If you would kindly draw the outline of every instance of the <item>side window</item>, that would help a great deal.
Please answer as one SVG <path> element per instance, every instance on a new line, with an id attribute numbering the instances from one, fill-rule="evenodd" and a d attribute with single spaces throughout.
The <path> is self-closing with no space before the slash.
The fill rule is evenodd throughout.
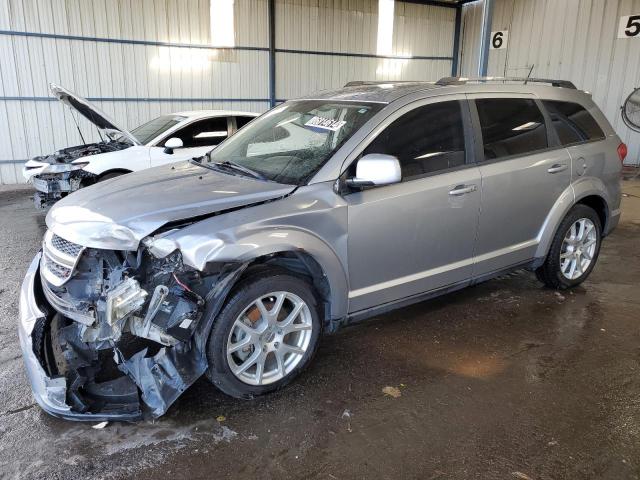
<path id="1" fill-rule="evenodd" d="M 606 136 L 596 121 L 585 108 L 576 103 L 556 101 L 542 101 L 549 114 L 562 145 L 566 145 L 595 140 L 604 139 Z"/>
<path id="2" fill-rule="evenodd" d="M 482 134 L 485 160 L 493 160 L 514 155 L 523 155 L 548 148 L 547 134 L 543 115 L 533 99 L 524 99 L 494 98 L 496 99 L 480 99 L 475 101 L 477 106 Z"/>
<path id="3" fill-rule="evenodd" d="M 431 173 L 464 165 L 465 161 L 465 144 L 461 105 L 460 101 L 446 101 L 416 108 L 397 119 L 382 132 L 365 150 L 362 154 L 377 153 L 393 155 L 400 160 L 403 181 L 414 179 Z"/>
<path id="4" fill-rule="evenodd" d="M 237 129 L 241 128 L 254 119 L 254 117 L 242 116 L 236 116 L 236 125 Z"/>
<path id="5" fill-rule="evenodd" d="M 194 122 L 171 135 L 173 137 L 177 137 L 181 139 L 185 148 L 216 145 L 222 142 L 228 136 L 227 121 L 227 117 L 216 117 Z"/>

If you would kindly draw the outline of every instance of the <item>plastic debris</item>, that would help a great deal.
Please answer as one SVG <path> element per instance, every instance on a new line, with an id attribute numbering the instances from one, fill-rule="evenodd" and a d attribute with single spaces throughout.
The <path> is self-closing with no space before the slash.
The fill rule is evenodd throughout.
<path id="1" fill-rule="evenodd" d="M 220 415 L 215 419 L 219 422 L 224 422 L 226 419 L 227 418 L 223 415 Z"/>
<path id="2" fill-rule="evenodd" d="M 104 422 L 101 422 L 92 426 L 93 429 L 101 429 L 105 428 L 108 424 L 110 422 L 106 421 L 102 421 Z"/>
<path id="3" fill-rule="evenodd" d="M 383 394 L 394 398 L 398 398 L 402 396 L 401 392 L 398 388 L 391 386 L 387 386 L 382 389 Z"/>
<path id="4" fill-rule="evenodd" d="M 524 480 L 532 480 L 531 477 L 530 477 L 524 473 L 517 471 L 516 472 L 512 472 L 512 477 L 513 475 L 516 479 L 517 478 Z"/>

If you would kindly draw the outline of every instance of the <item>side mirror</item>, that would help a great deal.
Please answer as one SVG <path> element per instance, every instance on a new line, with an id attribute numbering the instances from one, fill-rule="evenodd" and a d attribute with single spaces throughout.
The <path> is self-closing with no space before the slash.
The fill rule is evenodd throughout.
<path id="1" fill-rule="evenodd" d="M 347 185 L 351 187 L 359 187 L 387 185 L 400 182 L 402 177 L 401 174 L 401 169 L 399 161 L 395 156 L 383 154 L 367 154 L 358 160 L 356 167 L 356 176 L 346 180 Z"/>
<path id="2" fill-rule="evenodd" d="M 183 143 L 181 139 L 176 137 L 172 137 L 167 140 L 164 145 L 164 153 L 169 154 L 173 154 L 175 149 L 181 148 L 183 147 Z"/>

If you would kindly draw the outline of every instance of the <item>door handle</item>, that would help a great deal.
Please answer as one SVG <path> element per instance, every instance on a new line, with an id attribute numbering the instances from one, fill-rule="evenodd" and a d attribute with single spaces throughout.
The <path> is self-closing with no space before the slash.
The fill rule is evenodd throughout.
<path id="1" fill-rule="evenodd" d="M 477 186 L 474 184 L 470 185 L 459 185 L 455 187 L 450 191 L 449 190 L 449 195 L 454 196 L 458 196 L 473 192 L 477 190 Z"/>
<path id="2" fill-rule="evenodd" d="M 549 168 L 547 169 L 548 173 L 556 173 L 561 172 L 567 169 L 569 165 L 565 164 L 555 164 Z"/>

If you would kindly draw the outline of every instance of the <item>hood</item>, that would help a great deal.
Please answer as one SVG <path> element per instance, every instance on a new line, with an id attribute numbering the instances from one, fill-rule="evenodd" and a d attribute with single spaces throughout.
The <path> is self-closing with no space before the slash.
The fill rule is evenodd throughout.
<path id="1" fill-rule="evenodd" d="M 47 214 L 46 221 L 48 228 L 61 237 L 86 247 L 119 250 L 135 250 L 142 239 L 168 223 L 207 215 L 282 197 L 294 191 L 296 186 L 279 184 L 215 171 L 187 162 L 144 170 L 101 182 L 89 187 L 81 189 L 57 202 Z"/>
<path id="2" fill-rule="evenodd" d="M 52 95 L 71 108 L 77 110 L 82 116 L 102 130 L 108 130 L 117 131 L 136 145 L 140 145 L 140 142 L 127 130 L 119 126 L 105 113 L 82 97 L 60 86 L 50 83 L 50 91 Z"/>

